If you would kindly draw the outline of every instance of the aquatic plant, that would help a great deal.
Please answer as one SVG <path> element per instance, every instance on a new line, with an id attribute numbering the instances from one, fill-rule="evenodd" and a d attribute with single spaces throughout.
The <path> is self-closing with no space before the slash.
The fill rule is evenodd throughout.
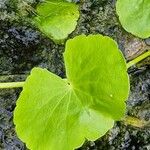
<path id="1" fill-rule="evenodd" d="M 14 122 L 16 126 L 16 130 L 19 137 L 26 143 L 28 148 L 35 150 L 41 149 L 48 150 L 71 150 L 80 147 L 86 139 L 93 141 L 102 136 L 111 128 L 112 128 L 115 120 L 120 120 L 124 115 L 126 110 L 125 101 L 127 99 L 129 91 L 129 82 L 125 60 L 116 43 L 109 37 L 100 35 L 90 35 L 86 37 L 85 35 L 81 35 L 67 41 L 64 57 L 67 78 L 63 79 L 45 69 L 35 68 L 31 71 L 31 75 L 27 79 L 23 87 L 23 90 L 17 102 L 14 114 Z"/>
<path id="2" fill-rule="evenodd" d="M 116 10 L 119 17 L 119 19 L 124 29 L 132 34 L 144 39 L 150 37 L 150 0 L 117 0 L 116 6 Z"/>
<path id="3" fill-rule="evenodd" d="M 37 6 L 36 11 L 37 14 L 35 18 L 34 17 L 34 21 L 38 28 L 47 36 L 53 40 L 57 43 L 63 43 L 64 41 L 68 36 L 76 27 L 79 16 L 78 5 L 77 5 L 74 3 L 68 2 L 65 0 L 50 0 L 41 3 Z"/>
<path id="4" fill-rule="evenodd" d="M 25 82 L 0 83 L 0 88 L 11 88 L 24 87 L 17 101 L 17 105 L 14 112 L 14 122 L 17 128 L 15 128 L 19 138 L 26 143 L 27 147 L 32 150 L 56 150 L 71 150 L 80 147 L 86 139 L 93 141 L 104 135 L 107 131 L 113 127 L 114 121 L 120 120 L 124 117 L 126 110 L 126 106 L 125 101 L 127 100 L 129 93 L 129 80 L 127 72 L 128 68 L 150 55 L 150 50 L 127 64 L 115 41 L 106 36 L 98 35 L 81 35 L 67 41 L 64 54 L 64 59 L 66 70 L 66 78 L 64 79 L 52 73 L 45 69 L 39 68 L 33 68 Z M 67 37 L 75 28 L 79 17 L 78 6 L 73 3 L 68 2 L 64 0 L 49 0 L 38 5 L 36 11 L 37 15 L 34 19 L 35 23 L 42 32 L 57 43 L 63 43 Z M 150 35 L 147 27 L 145 24 L 141 32 L 140 30 L 131 24 L 131 30 L 126 28 L 131 20 L 129 13 L 122 21 L 122 11 L 125 9 L 120 10 L 123 3 L 118 0 L 117 5 L 117 11 L 122 24 L 128 31 L 140 37 L 144 38 Z M 132 122 L 132 118 L 128 118 L 128 122 Z"/>
<path id="5" fill-rule="evenodd" d="M 66 78 L 64 79 L 52 73 L 45 69 L 39 68 L 34 68 L 25 82 L 0 83 L 0 88 L 9 88 L 24 87 L 17 102 L 17 105 L 14 112 L 14 122 L 16 126 L 16 131 L 20 139 L 25 142 L 28 148 L 32 150 L 44 149 L 45 150 L 71 150 L 80 147 L 86 139 L 93 141 L 104 135 L 109 129 L 113 127 L 114 121 L 122 119 L 125 115 L 126 109 L 125 101 L 128 97 L 129 91 L 129 80 L 127 72 L 127 68 L 128 68 L 138 62 L 150 55 L 150 50 L 137 58 L 126 64 L 125 60 L 115 41 L 106 36 L 98 35 L 88 35 L 90 36 L 81 35 L 67 41 L 64 56 L 66 71 Z"/>

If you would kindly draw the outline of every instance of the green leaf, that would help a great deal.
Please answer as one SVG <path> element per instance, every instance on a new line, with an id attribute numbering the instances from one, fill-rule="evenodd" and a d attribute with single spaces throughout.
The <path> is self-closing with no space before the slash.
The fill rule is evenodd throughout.
<path id="1" fill-rule="evenodd" d="M 78 96 L 78 92 L 76 93 L 68 83 L 57 76 L 45 70 L 39 68 L 35 68 L 29 77 L 26 82 L 22 93 L 17 103 L 17 108 L 15 109 L 14 120 L 16 126 L 16 130 L 20 138 L 26 143 L 28 148 L 32 150 L 71 150 L 78 147 L 82 145 L 85 139 L 94 140 L 101 136 L 105 134 L 105 132 L 113 126 L 113 119 L 104 116 L 99 112 L 89 108 L 81 102 Z"/>
<path id="2" fill-rule="evenodd" d="M 122 25 L 125 30 L 132 33 L 132 34 L 144 39 L 150 37 L 150 0 L 117 0 L 116 6 L 117 14 L 119 15 L 119 19 Z"/>
<path id="3" fill-rule="evenodd" d="M 124 116 L 125 110 L 125 105 L 124 101 L 127 99 L 129 88 L 129 82 L 126 70 L 126 64 L 122 54 L 118 49 L 116 44 L 111 38 L 98 35 L 94 35 L 86 36 L 82 35 L 67 41 L 64 57 L 67 75 L 67 79 L 63 79 L 46 70 L 47 69 L 34 68 L 24 84 L 23 90 L 17 102 L 14 114 L 14 122 L 16 126 L 17 135 L 28 145 L 26 146 L 32 150 L 72 150 L 81 146 L 86 139 L 93 141 L 102 136 L 113 126 L 114 120 L 117 120 Z"/>
<path id="4" fill-rule="evenodd" d="M 75 38 L 67 42 L 64 56 L 67 76 L 69 81 L 73 87 L 91 96 L 93 100 L 92 103 L 93 103 L 92 107 L 96 108 L 105 114 L 111 115 L 112 118 L 116 119 L 120 119 L 123 115 L 125 111 L 125 105 L 124 100 L 126 100 L 128 96 L 128 92 L 129 86 L 126 63 L 124 58 L 121 52 L 118 48 L 117 43 L 110 38 L 106 36 L 98 35 L 91 35 L 86 37 L 84 34 L 80 36 Z M 83 97 L 83 103 L 85 100 Z M 80 99 L 82 99 L 82 95 L 81 97 Z"/>
<path id="5" fill-rule="evenodd" d="M 58 43 L 62 43 L 68 36 L 71 32 L 75 30 L 79 16 L 78 6 L 76 4 L 72 3 L 62 0 L 51 0 L 44 2 L 37 6 L 37 17 L 34 18 L 35 23 L 42 32 L 50 38 L 54 40 L 54 41 Z"/>

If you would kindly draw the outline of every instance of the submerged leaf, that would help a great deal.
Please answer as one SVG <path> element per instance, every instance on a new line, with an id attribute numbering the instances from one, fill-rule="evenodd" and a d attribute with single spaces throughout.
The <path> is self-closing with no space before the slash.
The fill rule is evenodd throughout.
<path id="1" fill-rule="evenodd" d="M 17 102 L 14 114 L 14 122 L 16 126 L 17 135 L 28 145 L 26 146 L 32 150 L 72 150 L 81 146 L 86 139 L 93 141 L 102 136 L 113 126 L 114 120 L 120 119 L 125 114 L 125 99 L 127 99 L 129 88 L 129 84 L 125 61 L 115 42 L 111 38 L 98 35 L 87 36 L 81 35 L 67 42 L 64 56 L 67 74 L 67 79 L 63 79 L 44 69 L 38 68 L 34 68 L 24 84 L 23 90 Z"/>
<path id="2" fill-rule="evenodd" d="M 118 16 L 119 14 L 119 19 L 123 27 L 127 31 L 132 33 L 132 34 L 137 36 L 141 38 L 146 38 L 150 37 L 150 0 L 117 0 L 116 8 L 117 12 Z"/>
<path id="3" fill-rule="evenodd" d="M 38 4 L 37 11 L 38 16 L 34 19 L 36 24 L 41 31 L 50 38 L 54 40 L 55 42 L 59 42 L 60 43 L 64 41 L 64 39 L 66 39 L 68 35 L 69 34 L 74 30 L 77 24 L 77 19 L 78 21 L 79 15 L 78 7 L 76 4 L 68 2 L 64 0 L 51 0 L 44 2 L 39 5 Z"/>

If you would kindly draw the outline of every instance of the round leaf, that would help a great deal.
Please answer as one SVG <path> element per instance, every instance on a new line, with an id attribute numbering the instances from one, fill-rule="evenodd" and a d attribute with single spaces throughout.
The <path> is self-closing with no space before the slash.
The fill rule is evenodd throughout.
<path id="1" fill-rule="evenodd" d="M 112 127 L 115 119 L 120 119 L 125 114 L 125 104 L 124 102 L 128 95 L 129 85 L 128 76 L 126 70 L 126 64 L 124 59 L 115 42 L 108 37 L 104 37 L 100 35 L 95 35 L 87 36 L 81 35 L 67 42 L 64 56 L 67 74 L 67 79 L 63 79 L 46 70 L 47 69 L 34 68 L 24 84 L 23 90 L 17 102 L 14 114 L 14 122 L 16 126 L 16 130 L 19 137 L 26 143 L 28 148 L 32 150 L 71 150 L 80 147 L 86 139 L 93 141 L 102 136 Z"/>
<path id="2" fill-rule="evenodd" d="M 125 30 L 132 33 L 132 34 L 137 36 L 141 38 L 146 38 L 150 37 L 150 0 L 117 0 L 116 8 L 117 12 L 118 16 L 119 14 L 119 19 L 122 25 Z"/>
<path id="3" fill-rule="evenodd" d="M 37 6 L 37 17 L 34 18 L 36 24 L 41 31 L 50 38 L 54 40 L 56 42 L 62 43 L 68 36 L 75 28 L 77 24 L 77 19 L 78 21 L 79 15 L 78 7 L 76 4 L 68 2 L 61 0 L 50 0 L 45 2 L 44 2 Z"/>
<path id="4" fill-rule="evenodd" d="M 16 130 L 19 137 L 26 143 L 28 148 L 32 150 L 71 150 L 81 146 L 86 138 L 90 140 L 94 140 L 103 135 L 113 126 L 113 120 L 101 114 L 100 112 L 93 109 L 82 103 L 78 96 L 79 92 L 75 92 L 72 87 L 72 86 L 68 84 L 66 80 L 64 80 L 57 76 L 45 70 L 38 68 L 33 69 L 31 74 L 28 78 L 25 84 L 22 92 L 17 104 L 14 115 L 14 122 L 16 125 Z M 88 97 L 83 94 L 83 97 Z"/>
<path id="5" fill-rule="evenodd" d="M 124 58 L 121 52 L 118 48 L 116 42 L 110 38 L 106 36 L 98 35 L 93 35 L 87 36 L 83 35 L 68 41 L 66 45 L 66 48 L 64 56 L 65 60 L 66 71 L 68 79 L 71 84 L 76 90 L 81 91 L 91 96 L 92 96 L 92 107 L 99 110 L 104 113 L 109 115 L 116 120 L 120 119 L 124 115 L 125 111 L 125 100 L 128 98 L 129 84 L 126 63 Z M 82 101 L 85 101 L 84 97 L 81 96 Z"/>

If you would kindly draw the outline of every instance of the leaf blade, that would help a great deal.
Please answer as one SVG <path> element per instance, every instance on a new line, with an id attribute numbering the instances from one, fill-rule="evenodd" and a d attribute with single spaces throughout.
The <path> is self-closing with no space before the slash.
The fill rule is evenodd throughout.
<path id="1" fill-rule="evenodd" d="M 47 1 L 40 4 L 37 8 L 37 12 L 38 16 L 34 18 L 35 23 L 42 32 L 47 36 L 52 39 L 57 43 L 62 43 L 68 36 L 73 30 L 75 30 L 79 16 L 78 6 L 76 4 L 64 1 L 60 0 L 62 1 L 50 0 L 52 1 Z"/>
<path id="2" fill-rule="evenodd" d="M 148 0 L 117 0 L 116 6 L 116 10 L 119 17 L 119 19 L 124 29 L 129 32 L 136 36 L 137 36 L 144 39 L 150 37 L 150 1 Z"/>
<path id="3" fill-rule="evenodd" d="M 125 102 L 123 102 L 127 99 L 129 92 L 129 80 L 127 72 L 126 63 L 124 58 L 122 54 L 118 48 L 116 43 L 111 39 L 107 37 L 100 35 L 95 35 L 87 36 L 83 35 L 75 38 L 71 40 L 68 40 L 66 46 L 66 50 L 64 54 L 66 70 L 67 77 L 70 83 L 77 89 L 85 93 L 89 93 L 95 101 L 96 105 L 102 105 L 107 111 L 103 111 L 103 112 L 111 115 L 114 119 L 120 119 L 125 112 Z M 116 106 L 116 109 L 111 109 Z M 93 105 L 94 108 L 98 107 Z M 111 105 L 109 107 L 107 103 Z"/>
<path id="4" fill-rule="evenodd" d="M 16 125 L 16 130 L 20 138 L 25 141 L 27 145 L 30 149 L 37 150 L 45 149 L 46 150 L 51 150 L 55 149 L 60 150 L 71 150 L 78 147 L 82 145 L 86 137 L 87 139 L 94 140 L 100 136 L 104 135 L 108 129 L 112 127 L 114 121 L 110 118 L 105 117 L 98 112 L 94 110 L 89 110 L 87 113 L 81 104 L 78 98 L 70 88 L 66 90 L 67 83 L 64 82 L 64 80 L 60 81 L 63 86 L 64 84 L 65 91 L 62 87 L 60 92 L 61 98 L 58 98 L 58 103 L 56 95 L 51 102 L 50 98 L 48 103 L 45 102 L 52 94 L 50 86 L 48 80 L 43 81 L 43 76 L 48 75 L 50 80 L 51 74 L 55 79 L 55 75 L 53 75 L 47 71 L 39 68 L 33 69 L 31 74 L 28 78 L 17 104 L 14 115 L 14 122 Z M 45 85 L 49 87 L 49 92 L 47 91 L 49 94 L 44 99 L 43 97 L 44 104 L 41 103 L 41 93 L 43 92 L 45 93 L 45 88 L 41 88 L 41 84 L 43 86 Z M 34 85 L 38 90 L 40 87 L 40 92 L 34 91 Z M 36 77 L 39 79 L 35 81 Z M 60 80 L 57 76 L 56 79 Z M 95 125 L 91 122 L 94 121 Z M 66 106 L 69 108 L 66 110 Z M 35 94 L 37 96 L 34 98 Z M 68 98 L 70 99 L 68 103 Z"/>
<path id="5" fill-rule="evenodd" d="M 85 139 L 91 140 L 95 140 L 106 133 L 113 125 L 115 120 L 117 120 L 124 115 L 125 107 L 124 101 L 128 94 L 129 87 L 127 71 L 125 61 L 116 44 L 113 40 L 107 37 L 103 37 L 102 35 L 95 35 L 87 36 L 81 35 L 67 42 L 64 56 L 67 73 L 67 80 L 62 79 L 45 69 L 38 68 L 34 68 L 24 85 L 23 90 L 17 102 L 14 114 L 14 122 L 16 126 L 17 135 L 28 145 L 26 146 L 32 150 L 42 150 L 40 149 L 49 150 L 71 150 L 80 147 L 83 143 Z M 113 86 L 113 90 L 117 88 L 116 97 L 118 93 L 119 99 L 113 98 L 112 102 L 107 97 L 106 89 L 110 92 L 108 88 L 104 88 L 106 86 L 102 84 L 103 80 L 108 84 L 107 87 Z M 101 67 L 101 60 L 106 65 Z M 105 99 L 100 99 L 102 94 Z M 103 70 L 104 66 L 107 71 Z M 113 69 L 109 67 L 113 65 Z"/>

